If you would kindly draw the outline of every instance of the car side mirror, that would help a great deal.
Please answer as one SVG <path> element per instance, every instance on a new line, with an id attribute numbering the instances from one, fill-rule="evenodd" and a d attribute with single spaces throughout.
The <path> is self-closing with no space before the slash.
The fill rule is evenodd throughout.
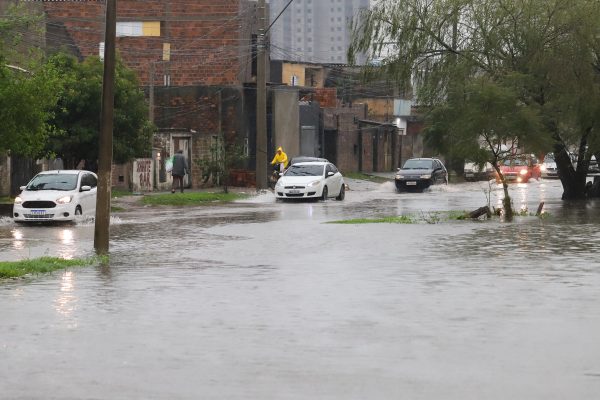
<path id="1" fill-rule="evenodd" d="M 89 191 L 91 190 L 91 186 L 85 185 L 81 187 L 80 191 L 82 192 Z"/>
<path id="2" fill-rule="evenodd" d="M 22 191 L 26 189 L 26 186 L 21 186 L 18 188 Z"/>
<path id="3" fill-rule="evenodd" d="M 331 177 L 331 176 L 335 175 L 335 173 L 331 171 L 327 172 L 327 177 Z"/>

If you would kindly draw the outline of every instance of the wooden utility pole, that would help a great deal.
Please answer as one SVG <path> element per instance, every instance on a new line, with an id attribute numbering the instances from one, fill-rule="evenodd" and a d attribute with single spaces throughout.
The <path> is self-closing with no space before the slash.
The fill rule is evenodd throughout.
<path id="1" fill-rule="evenodd" d="M 267 98 L 266 75 L 267 64 L 266 43 L 266 24 L 267 18 L 266 11 L 265 0 L 258 0 L 258 25 L 257 52 L 256 103 L 256 185 L 257 189 L 267 189 L 267 119 L 266 106 Z"/>
<path id="2" fill-rule="evenodd" d="M 98 178 L 95 224 L 94 245 L 97 254 L 104 255 L 108 254 L 109 246 L 111 183 L 112 153 L 113 139 L 115 60 L 116 22 L 116 0 L 106 0 L 106 17 L 103 83 L 102 98 L 101 127 L 99 141 Z"/>

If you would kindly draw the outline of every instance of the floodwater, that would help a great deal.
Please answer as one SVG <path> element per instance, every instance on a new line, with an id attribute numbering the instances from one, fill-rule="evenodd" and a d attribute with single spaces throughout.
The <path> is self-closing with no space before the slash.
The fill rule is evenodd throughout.
<path id="1" fill-rule="evenodd" d="M 515 208 L 534 213 L 542 200 L 548 217 L 518 217 L 512 224 L 495 221 L 440 221 L 441 211 L 472 210 L 487 204 L 498 205 L 502 194 L 496 185 L 473 183 L 436 187 L 424 193 L 394 193 L 393 185 L 351 181 L 345 202 L 277 203 L 269 192 L 231 205 L 180 209 L 141 208 L 117 214 L 112 223 L 110 265 L 76 269 L 0 283 L 0 399 L 502 399 L 597 399 L 600 392 L 600 266 L 597 255 L 600 250 L 600 202 L 568 204 L 560 200 L 561 190 L 557 181 L 544 181 L 510 187 Z M 94 224 L 88 220 L 65 226 L 17 226 L 6 218 L 0 222 L 0 261 L 47 255 L 76 257 L 92 255 Z M 346 225 L 324 223 L 338 219 L 380 217 L 413 214 L 419 223 Z"/>

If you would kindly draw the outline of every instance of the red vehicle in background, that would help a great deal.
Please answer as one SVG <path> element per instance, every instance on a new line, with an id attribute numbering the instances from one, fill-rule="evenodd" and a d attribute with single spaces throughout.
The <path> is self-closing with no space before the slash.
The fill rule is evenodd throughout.
<path id="1" fill-rule="evenodd" d="M 540 180 L 541 174 L 541 167 L 536 157 L 529 155 L 517 155 L 507 159 L 498 167 L 505 178 L 507 183 L 526 183 L 532 178 Z M 501 183 L 500 177 L 496 173 L 496 183 Z"/>

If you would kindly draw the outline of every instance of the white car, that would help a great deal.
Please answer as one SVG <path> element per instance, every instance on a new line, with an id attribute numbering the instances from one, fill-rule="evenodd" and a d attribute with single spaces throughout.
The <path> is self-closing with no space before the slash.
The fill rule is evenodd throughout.
<path id="1" fill-rule="evenodd" d="M 554 157 L 555 156 L 551 153 L 545 155 L 544 160 L 540 167 L 541 169 L 541 178 L 558 178 L 558 174 L 557 165 L 555 161 Z"/>
<path id="2" fill-rule="evenodd" d="M 345 185 L 342 175 L 332 163 L 324 161 L 322 162 L 302 162 L 290 166 L 276 183 L 274 191 L 277 199 L 304 199 L 309 198 L 326 200 L 327 198 L 334 197 L 338 200 L 343 200 L 345 196 Z"/>
<path id="3" fill-rule="evenodd" d="M 65 221 L 73 221 L 77 215 L 95 215 L 97 191 L 97 176 L 93 172 L 82 170 L 56 170 L 52 171 L 45 171 L 38 174 L 25 186 L 21 186 L 22 193 L 15 198 L 13 209 L 13 221 L 18 222 Z"/>
<path id="4" fill-rule="evenodd" d="M 464 180 L 469 181 L 490 180 L 495 178 L 495 172 L 492 165 L 489 162 L 480 167 L 478 164 L 468 161 L 464 163 Z"/>

